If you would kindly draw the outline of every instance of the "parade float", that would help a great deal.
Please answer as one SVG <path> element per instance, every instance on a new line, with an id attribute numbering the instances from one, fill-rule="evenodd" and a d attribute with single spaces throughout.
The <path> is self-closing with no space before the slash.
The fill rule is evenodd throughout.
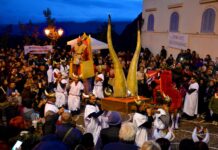
<path id="1" fill-rule="evenodd" d="M 111 19 L 109 15 L 108 22 L 107 39 L 109 51 L 112 61 L 114 65 L 114 75 L 115 73 L 114 81 L 113 92 L 112 96 L 108 97 L 102 99 L 101 104 L 102 108 L 106 110 L 110 110 L 128 113 L 132 111 L 132 106 L 135 106 L 138 102 L 138 104 L 142 101 L 149 101 L 149 98 L 141 97 L 143 96 L 138 96 L 138 88 L 136 75 L 139 56 L 141 48 L 141 44 L 140 33 L 139 27 L 138 26 L 137 33 L 137 43 L 134 55 L 131 62 L 128 72 L 127 80 L 124 74 L 123 69 L 121 65 L 117 55 L 114 49 L 112 40 L 111 31 Z"/>

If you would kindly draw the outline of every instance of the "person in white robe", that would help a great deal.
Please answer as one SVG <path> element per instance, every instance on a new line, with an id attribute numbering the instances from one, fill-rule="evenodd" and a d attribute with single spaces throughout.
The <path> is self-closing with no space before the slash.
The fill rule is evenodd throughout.
<path id="1" fill-rule="evenodd" d="M 101 123 L 101 119 L 99 118 L 103 112 L 96 103 L 96 97 L 93 95 L 91 95 L 85 107 L 84 115 L 85 131 L 87 133 L 92 133 L 92 134 L 94 138 L 94 144 L 96 145 L 97 142 L 100 134 L 101 128 L 102 130 Z"/>
<path id="2" fill-rule="evenodd" d="M 49 65 L 49 67 L 47 71 L 47 74 L 48 84 L 53 83 L 53 70 L 52 65 Z"/>
<path id="3" fill-rule="evenodd" d="M 57 61 L 53 70 L 53 82 L 56 83 L 56 81 L 61 77 L 60 66 L 60 65 Z"/>
<path id="4" fill-rule="evenodd" d="M 80 80 L 79 82 L 79 77 L 75 75 L 73 75 L 73 81 L 70 85 L 70 87 L 68 99 L 68 109 L 73 113 L 74 113 L 78 114 L 80 111 L 80 101 L 81 91 L 85 90 L 84 89 L 84 86 L 82 82 Z"/>
<path id="5" fill-rule="evenodd" d="M 94 84 L 93 93 L 96 97 L 97 98 L 101 99 L 104 98 L 103 87 L 104 75 L 105 74 L 101 73 L 97 75 L 95 79 Z"/>
<path id="6" fill-rule="evenodd" d="M 65 106 L 67 102 L 67 91 L 66 89 L 67 81 L 66 79 L 62 79 L 61 81 L 57 83 L 57 86 L 55 90 L 55 94 L 56 100 L 55 105 L 59 108 Z"/>
<path id="7" fill-rule="evenodd" d="M 193 77 L 192 77 L 190 81 L 190 85 L 187 93 L 186 93 L 184 105 L 183 112 L 190 117 L 195 117 L 193 116 L 198 114 L 198 93 L 199 85 Z"/>
<path id="8" fill-rule="evenodd" d="M 48 111 L 52 111 L 52 112 L 60 114 L 61 113 L 64 111 L 64 108 L 60 108 L 60 110 L 55 104 L 56 99 L 55 98 L 55 93 L 51 92 L 47 92 L 45 89 L 45 93 L 47 101 L 45 105 L 44 112 L 44 116 L 46 116 L 46 114 Z"/>
<path id="9" fill-rule="evenodd" d="M 69 65 L 66 64 L 66 60 L 59 60 L 61 61 L 60 70 L 61 73 L 65 73 L 68 74 L 69 72 L 69 67 L 70 69 Z"/>
<path id="10" fill-rule="evenodd" d="M 137 130 L 136 133 L 135 142 L 138 147 L 141 147 L 142 146 L 144 142 L 148 140 L 148 137 L 147 128 L 151 128 L 153 119 L 152 115 L 151 108 L 147 108 L 147 110 L 143 104 L 141 104 L 138 111 L 134 113 L 133 118 L 133 123 Z M 145 111 L 146 109 L 146 113 Z"/>
<path id="11" fill-rule="evenodd" d="M 44 113 L 44 117 L 45 115 L 48 111 L 51 111 L 55 113 L 58 113 L 59 109 L 58 108 L 55 104 L 55 102 L 51 101 L 47 101 L 45 105 Z"/>

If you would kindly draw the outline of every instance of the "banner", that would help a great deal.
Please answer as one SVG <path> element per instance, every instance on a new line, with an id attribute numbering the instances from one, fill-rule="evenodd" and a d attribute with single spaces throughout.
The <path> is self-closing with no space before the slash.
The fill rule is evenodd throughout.
<path id="1" fill-rule="evenodd" d="M 176 33 L 171 33 L 173 32 L 169 33 L 168 39 L 169 43 L 169 47 L 173 48 L 182 49 L 187 49 L 188 47 L 188 35 L 184 34 Z"/>
<path id="2" fill-rule="evenodd" d="M 24 53 L 25 55 L 29 53 L 34 54 L 45 54 L 49 52 L 49 51 L 52 52 L 53 52 L 53 46 L 52 45 L 40 46 L 34 45 L 30 45 L 28 46 L 24 46 Z"/>

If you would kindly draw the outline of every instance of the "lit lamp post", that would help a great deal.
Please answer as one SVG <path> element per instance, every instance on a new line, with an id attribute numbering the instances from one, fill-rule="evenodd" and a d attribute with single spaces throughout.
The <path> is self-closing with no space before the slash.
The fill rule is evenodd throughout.
<path id="1" fill-rule="evenodd" d="M 46 36 L 50 39 L 55 42 L 56 41 L 63 35 L 64 31 L 62 28 L 61 30 L 61 28 L 56 30 L 56 28 L 54 27 L 48 27 L 46 28 L 45 28 L 44 32 Z"/>

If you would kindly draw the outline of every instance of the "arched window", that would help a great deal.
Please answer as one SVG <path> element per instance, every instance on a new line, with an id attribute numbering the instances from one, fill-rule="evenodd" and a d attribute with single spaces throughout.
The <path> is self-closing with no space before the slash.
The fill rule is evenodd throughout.
<path id="1" fill-rule="evenodd" d="M 154 31 L 154 15 L 152 14 L 150 14 L 148 18 L 147 29 L 147 31 Z"/>
<path id="2" fill-rule="evenodd" d="M 171 15 L 170 20 L 170 32 L 178 32 L 179 22 L 179 14 L 177 12 L 173 12 Z"/>
<path id="3" fill-rule="evenodd" d="M 206 9 L 203 14 L 202 16 L 201 31 L 202 32 L 206 32 L 206 33 L 210 32 L 214 32 L 214 28 L 215 20 L 216 13 L 215 13 L 214 9 L 210 8 L 208 9 Z"/>

